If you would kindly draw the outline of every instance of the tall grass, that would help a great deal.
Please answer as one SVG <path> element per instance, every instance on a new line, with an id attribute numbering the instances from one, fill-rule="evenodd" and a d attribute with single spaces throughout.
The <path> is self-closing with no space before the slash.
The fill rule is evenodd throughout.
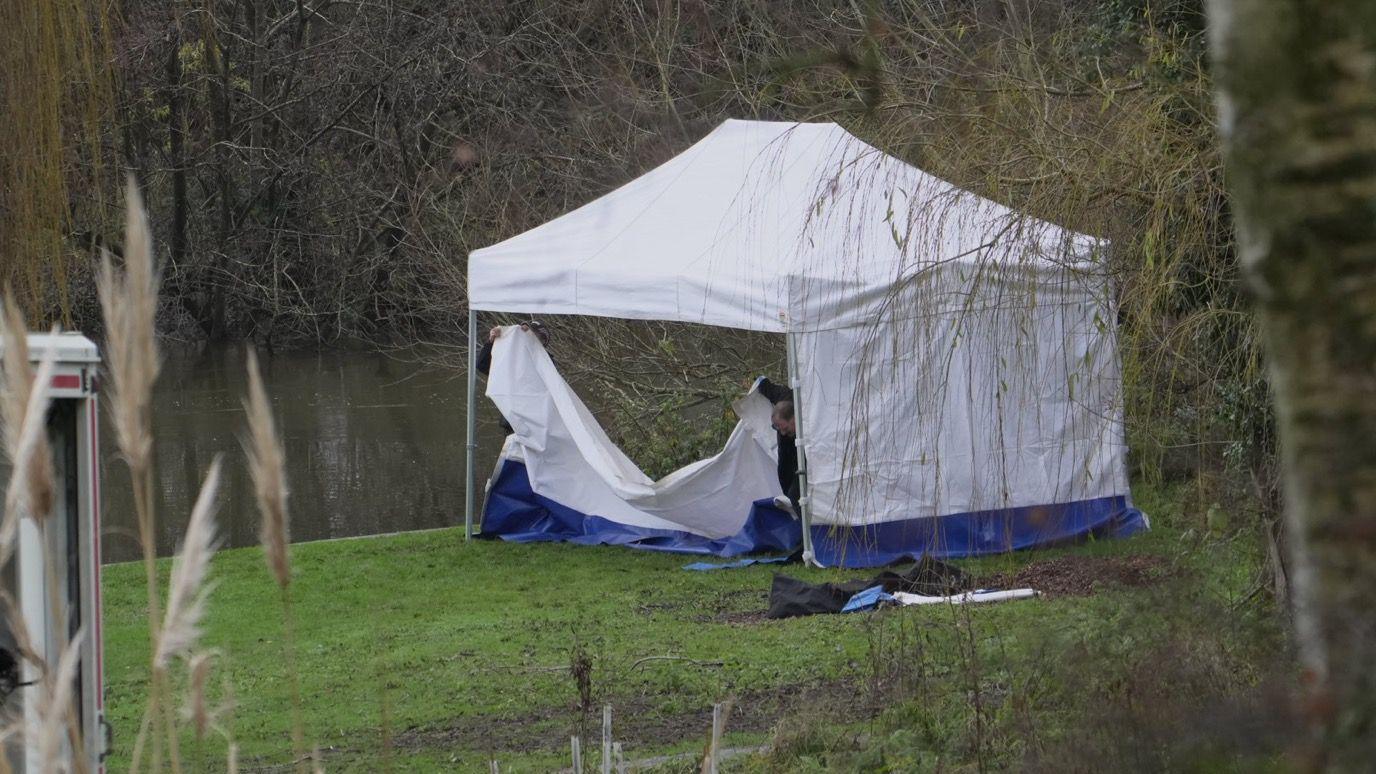
<path id="1" fill-rule="evenodd" d="M 178 676 L 174 664 L 186 664 L 189 713 L 198 740 L 205 734 L 211 712 L 206 709 L 204 690 L 210 663 L 207 654 L 195 652 L 211 584 L 209 578 L 210 562 L 218 546 L 214 517 L 220 480 L 220 459 L 211 463 L 191 512 L 170 576 L 165 612 L 162 608 L 155 553 L 155 483 L 152 450 L 151 400 L 161 361 L 155 331 L 159 277 L 153 262 L 153 242 L 139 192 L 131 179 L 126 188 L 126 231 L 123 270 L 116 270 L 107 254 L 102 264 L 99 291 L 107 336 L 105 349 L 110 389 L 110 412 L 118 448 L 131 476 L 146 581 L 151 671 L 152 676 L 144 717 L 133 747 L 131 771 L 161 771 L 166 763 L 174 773 L 183 771 L 176 697 Z"/>
<path id="2" fill-rule="evenodd" d="M 111 411 L 117 444 L 131 474 L 149 601 L 150 657 L 153 677 L 144 718 L 133 749 L 131 770 L 161 771 L 165 761 L 174 773 L 184 771 L 174 690 L 179 676 L 171 666 L 184 661 L 186 676 L 186 713 L 198 744 L 219 714 L 206 706 L 206 688 L 212 655 L 196 651 L 208 595 L 210 562 L 218 545 L 213 517 L 220 479 L 220 459 L 211 463 L 193 509 L 170 577 L 165 614 L 161 611 L 154 541 L 155 523 L 151 412 L 152 391 L 160 369 L 160 355 L 156 337 L 159 280 L 152 259 L 152 239 L 139 194 L 131 180 L 127 187 L 127 216 L 124 270 L 116 271 L 107 256 L 103 264 L 99 287 L 107 334 L 106 353 L 110 377 Z M 245 443 L 262 520 L 261 536 L 271 572 L 282 593 L 286 655 L 292 666 L 293 736 L 298 768 L 306 761 L 294 651 L 294 638 L 289 589 L 291 571 L 288 552 L 287 495 L 283 456 L 254 356 L 250 356 L 250 393 L 245 403 L 250 427 Z M 237 770 L 238 751 L 227 725 L 216 726 L 228 738 L 227 769 Z"/>

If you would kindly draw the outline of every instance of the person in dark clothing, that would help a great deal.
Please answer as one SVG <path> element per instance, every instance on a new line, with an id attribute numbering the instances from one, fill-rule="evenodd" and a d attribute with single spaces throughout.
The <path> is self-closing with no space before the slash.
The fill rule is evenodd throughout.
<path id="1" fill-rule="evenodd" d="M 487 339 L 478 353 L 476 360 L 476 367 L 478 372 L 485 376 L 489 374 L 494 344 L 501 335 L 501 327 L 495 325 L 489 332 Z M 538 321 L 531 320 L 521 324 L 522 330 L 534 332 L 543 346 L 548 347 L 550 335 L 547 327 Z M 503 416 L 499 423 L 504 431 L 509 434 L 513 432 L 513 428 Z"/>
<path id="2" fill-rule="evenodd" d="M 796 417 L 792 389 L 772 382 L 766 377 L 760 377 L 757 382 L 758 392 L 773 404 L 772 423 L 777 435 L 777 467 L 779 482 L 795 515 L 801 514 L 799 499 L 801 491 L 798 476 L 798 459 L 796 443 Z"/>

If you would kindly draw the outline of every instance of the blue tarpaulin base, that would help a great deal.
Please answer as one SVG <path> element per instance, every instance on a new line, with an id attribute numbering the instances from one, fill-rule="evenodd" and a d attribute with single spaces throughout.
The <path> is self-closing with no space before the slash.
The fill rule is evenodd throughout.
<path id="1" fill-rule="evenodd" d="M 876 567 L 927 556 L 938 559 L 954 559 L 996 554 L 1036 547 L 1044 547 L 1102 537 L 1125 537 L 1147 530 L 1147 518 L 1121 495 L 1060 504 L 1004 509 L 847 527 L 812 526 L 814 553 L 823 566 L 852 567 Z"/>
<path id="2" fill-rule="evenodd" d="M 615 545 L 676 553 L 730 557 L 753 553 L 790 553 L 801 543 L 801 526 L 798 520 L 765 500 L 755 503 L 741 531 L 730 537 L 716 540 L 684 531 L 644 528 L 622 524 L 594 515 L 584 514 L 533 492 L 524 463 L 506 459 L 489 491 L 482 518 L 482 534 L 513 542 L 568 542 L 584 545 Z"/>
<path id="3" fill-rule="evenodd" d="M 925 556 L 943 559 L 969 557 L 1058 544 L 1094 537 L 1125 537 L 1147 529 L 1146 517 L 1120 496 L 1060 504 L 997 510 L 848 527 L 814 526 L 811 531 L 817 560 L 828 567 L 873 567 Z M 790 553 L 801 545 L 801 528 L 797 519 L 765 500 L 755 502 L 740 532 L 725 539 L 712 539 L 684 531 L 635 527 L 577 511 L 533 492 L 524 463 L 505 459 L 489 491 L 482 518 L 482 535 L 514 542 L 568 542 L 584 545 L 618 545 L 648 550 L 726 557 L 755 553 Z"/>

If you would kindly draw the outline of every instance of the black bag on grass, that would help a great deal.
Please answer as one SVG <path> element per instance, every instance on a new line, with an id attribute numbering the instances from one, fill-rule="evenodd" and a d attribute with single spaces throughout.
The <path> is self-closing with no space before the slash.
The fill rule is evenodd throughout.
<path id="1" fill-rule="evenodd" d="M 873 586 L 882 586 L 887 593 L 899 592 L 914 593 L 929 596 L 943 596 L 969 589 L 969 580 L 965 573 L 955 566 L 928 557 L 924 557 L 904 571 L 885 570 L 870 578 L 836 583 L 811 584 L 780 574 L 774 574 L 766 617 L 776 619 L 823 613 L 839 613 L 853 595 Z"/>

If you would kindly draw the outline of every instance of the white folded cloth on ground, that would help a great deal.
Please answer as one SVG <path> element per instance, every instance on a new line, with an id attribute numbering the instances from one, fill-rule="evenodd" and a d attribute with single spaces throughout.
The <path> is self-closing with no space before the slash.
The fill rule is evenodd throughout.
<path id="1" fill-rule="evenodd" d="M 950 596 L 930 596 L 901 592 L 896 592 L 892 595 L 901 605 L 923 605 L 947 603 L 953 604 L 980 603 L 1029 598 L 1038 596 L 1039 592 L 1029 588 L 989 591 L 978 590 Z"/>

